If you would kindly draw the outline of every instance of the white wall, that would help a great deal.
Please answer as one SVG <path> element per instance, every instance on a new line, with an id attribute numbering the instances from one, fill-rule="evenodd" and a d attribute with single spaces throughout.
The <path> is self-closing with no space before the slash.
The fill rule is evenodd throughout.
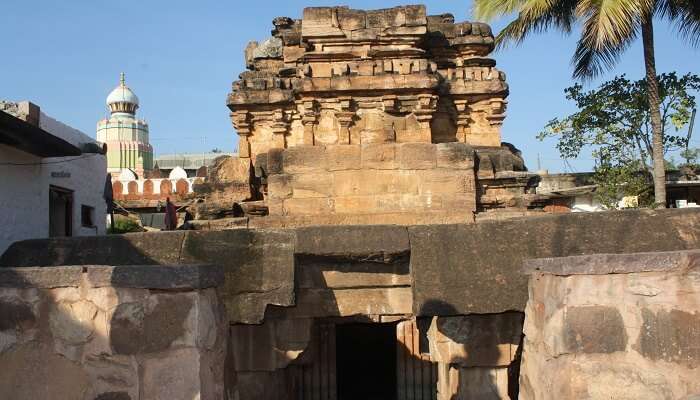
<path id="1" fill-rule="evenodd" d="M 579 195 L 574 198 L 572 206 L 572 212 L 593 212 L 604 211 L 607 209 L 595 199 L 592 193 L 588 193 L 590 194 Z"/>
<path id="2" fill-rule="evenodd" d="M 13 241 L 37 237 L 46 237 L 48 233 L 48 187 L 44 188 L 41 166 L 14 166 L 0 165 L 0 255 Z M 4 145 L 0 144 L 0 163 L 40 163 L 40 158 Z"/>
<path id="3" fill-rule="evenodd" d="M 72 230 L 74 236 L 105 234 L 106 205 L 103 199 L 103 193 L 106 176 L 106 156 L 98 154 L 86 154 L 76 157 L 52 158 L 40 158 L 5 145 L 0 145 L 0 255 L 13 241 L 35 238 L 46 238 L 49 233 L 49 187 L 53 185 L 73 191 L 73 213 Z M 45 130 L 77 146 L 86 142 L 95 142 L 90 137 L 41 113 L 40 126 Z M 96 228 L 82 228 L 81 217 L 81 205 L 95 207 L 94 221 Z M 71 177 L 52 177 L 52 172 L 63 172 Z M 35 165 L 9 166 L 2 163 L 18 163 Z"/>
<path id="4" fill-rule="evenodd" d="M 105 234 L 106 222 L 106 206 L 103 195 L 106 180 L 107 168 L 106 156 L 100 154 L 88 153 L 79 157 L 55 158 L 45 158 L 44 177 L 47 189 L 46 196 L 46 205 L 48 214 L 48 185 L 53 185 L 74 191 L 73 228 L 73 236 L 79 236 L 101 234 Z M 40 119 L 40 127 L 53 135 L 61 138 L 78 147 L 82 144 L 96 142 L 91 137 L 42 113 Z M 94 222 L 97 228 L 83 228 L 81 222 L 81 205 L 87 205 L 95 208 Z M 71 174 L 70 178 L 51 178 L 51 172 L 67 172 Z M 72 160 L 67 162 L 55 163 L 63 160 Z"/>

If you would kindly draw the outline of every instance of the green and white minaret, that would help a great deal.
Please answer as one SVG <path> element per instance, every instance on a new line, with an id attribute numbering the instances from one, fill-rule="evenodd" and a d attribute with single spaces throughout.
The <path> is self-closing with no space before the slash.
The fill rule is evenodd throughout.
<path id="1" fill-rule="evenodd" d="M 97 125 L 97 140 L 107 144 L 107 164 L 108 172 L 119 174 L 122 169 L 130 169 L 140 178 L 144 178 L 144 172 L 152 170 L 153 166 L 153 149 L 149 142 L 149 130 L 148 125 L 145 121 L 136 118 L 136 111 L 139 107 L 139 99 L 130 88 L 126 86 L 124 73 L 121 73 L 119 85 L 108 95 L 106 102 L 111 114 L 109 118 L 99 121 Z"/>

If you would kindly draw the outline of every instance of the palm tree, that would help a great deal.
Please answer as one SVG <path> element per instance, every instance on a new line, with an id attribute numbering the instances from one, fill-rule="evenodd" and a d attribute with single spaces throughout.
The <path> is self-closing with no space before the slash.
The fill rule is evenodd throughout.
<path id="1" fill-rule="evenodd" d="M 490 20 L 500 16 L 518 13 L 516 18 L 495 38 L 500 48 L 510 42 L 520 43 L 532 32 L 541 32 L 553 27 L 570 34 L 576 22 L 582 22 L 582 30 L 572 62 L 574 66 L 574 77 L 578 79 L 590 79 L 613 67 L 622 54 L 641 33 L 646 73 L 647 89 L 653 135 L 652 149 L 655 202 L 660 207 L 666 206 L 665 171 L 663 152 L 664 133 L 662 127 L 654 48 L 654 17 L 660 17 L 673 23 L 681 36 L 695 46 L 700 45 L 700 0 L 475 0 L 474 13 L 477 19 Z"/>

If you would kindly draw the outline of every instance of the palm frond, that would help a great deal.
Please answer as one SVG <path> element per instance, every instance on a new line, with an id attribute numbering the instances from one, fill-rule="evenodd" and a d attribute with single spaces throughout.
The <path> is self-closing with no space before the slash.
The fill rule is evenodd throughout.
<path id="1" fill-rule="evenodd" d="M 649 9 L 645 6 L 646 0 L 579 0 L 576 10 L 576 15 L 584 21 L 583 38 L 585 44 L 595 49 L 622 44 L 633 33 L 640 22 L 640 17 Z"/>
<path id="2" fill-rule="evenodd" d="M 681 37 L 696 47 L 700 47 L 700 1 L 696 0 L 663 0 L 659 2 L 659 14 L 673 22 Z"/>
<path id="3" fill-rule="evenodd" d="M 550 28 L 556 28 L 566 33 L 570 33 L 575 20 L 575 16 L 574 12 L 577 0 L 528 0 L 521 8 L 517 18 L 509 24 L 497 35 L 496 40 L 497 47 L 502 49 L 512 42 L 516 43 L 520 43 L 531 33 L 537 33 L 545 31 Z"/>
<path id="4" fill-rule="evenodd" d="M 572 62 L 574 66 L 574 77 L 582 79 L 592 78 L 613 67 L 617 62 L 622 54 L 639 34 L 641 16 L 651 11 L 653 4 L 653 0 L 580 0 L 576 8 L 576 16 L 584 21 L 581 37 L 578 42 Z"/>
<path id="5" fill-rule="evenodd" d="M 489 22 L 496 18 L 513 13 L 519 10 L 520 8 L 527 0 L 475 0 L 472 13 L 477 20 Z"/>
<path id="6" fill-rule="evenodd" d="M 575 79 L 588 80 L 597 77 L 614 66 L 619 60 L 621 56 L 629 47 L 639 34 L 639 29 L 637 28 L 622 42 L 615 45 L 606 45 L 599 47 L 592 47 L 587 43 L 584 35 L 579 39 L 572 61 L 574 67 L 574 71 L 573 75 Z"/>

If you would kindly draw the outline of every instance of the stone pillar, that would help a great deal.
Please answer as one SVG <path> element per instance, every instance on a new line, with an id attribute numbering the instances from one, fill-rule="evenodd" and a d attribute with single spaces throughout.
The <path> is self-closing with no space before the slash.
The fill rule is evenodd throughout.
<path id="1" fill-rule="evenodd" d="M 431 143 L 432 139 L 431 128 L 430 124 L 437 106 L 437 95 L 422 94 L 418 96 L 418 102 L 413 112 L 420 126 L 419 142 Z"/>
<path id="2" fill-rule="evenodd" d="M 351 142 L 350 127 L 353 121 L 354 116 L 354 112 L 337 112 L 336 116 L 340 125 L 340 130 L 338 140 L 338 144 L 353 144 Z"/>
<path id="3" fill-rule="evenodd" d="M 246 111 L 237 111 L 230 114 L 233 125 L 239 135 L 239 158 L 251 158 L 250 144 L 248 139 L 251 134 L 251 127 L 249 119 L 249 113 Z"/>
<path id="4" fill-rule="evenodd" d="M 351 141 L 350 126 L 352 123 L 356 113 L 352 110 L 352 102 L 351 97 L 340 97 L 339 99 L 341 111 L 336 111 L 336 116 L 340 125 L 340 131 L 338 137 L 338 144 L 354 144 Z"/>
<path id="5" fill-rule="evenodd" d="M 507 105 L 507 100 L 500 98 L 492 98 L 489 103 L 489 112 L 487 118 L 491 125 L 500 137 L 500 129 L 506 116 L 505 112 Z"/>
<path id="6" fill-rule="evenodd" d="M 696 399 L 700 393 L 700 250 L 664 253 L 606 254 L 527 261 L 524 269 L 530 274 L 529 297 L 525 312 L 525 337 L 520 379 L 520 400 L 591 399 Z"/>
<path id="7" fill-rule="evenodd" d="M 431 360 L 438 364 L 437 400 L 495 399 L 509 400 L 509 392 L 513 391 L 518 379 L 509 380 L 509 372 L 518 361 L 517 350 L 522 337 L 523 315 L 517 312 L 508 313 L 441 317 L 433 317 L 426 332 Z"/>
<path id="8" fill-rule="evenodd" d="M 457 112 L 457 114 L 455 118 L 455 122 L 457 127 L 457 134 L 456 134 L 458 141 L 463 143 L 467 143 L 467 136 L 469 132 L 470 119 L 468 105 L 468 100 L 464 99 L 455 99 L 454 102 Z"/>
<path id="9" fill-rule="evenodd" d="M 302 123 L 304 128 L 303 139 L 303 145 L 315 145 L 314 134 L 314 128 L 317 121 L 317 114 L 315 110 L 315 106 L 313 100 L 303 100 L 302 105 L 304 110 L 302 118 Z"/>
<path id="10" fill-rule="evenodd" d="M 276 148 L 283 149 L 287 147 L 286 137 L 289 131 L 289 123 L 287 120 L 285 113 L 281 110 L 274 110 L 272 117 L 272 124 L 271 126 L 274 137 L 273 139 L 272 148 Z"/>

